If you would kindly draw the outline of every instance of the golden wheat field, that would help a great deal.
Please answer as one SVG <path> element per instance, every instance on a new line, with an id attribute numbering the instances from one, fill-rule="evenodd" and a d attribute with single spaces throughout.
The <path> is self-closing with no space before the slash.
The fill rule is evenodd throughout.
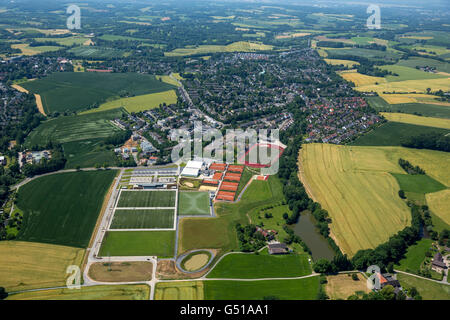
<path id="1" fill-rule="evenodd" d="M 366 85 L 358 87 L 355 89 L 361 92 L 378 92 L 380 95 L 384 92 L 411 93 L 425 93 L 428 87 L 433 91 L 441 90 L 446 91 L 450 91 L 450 78 L 439 78 L 437 79 L 408 80 L 403 81 L 387 82 L 380 83 L 377 85 Z"/>
<path id="2" fill-rule="evenodd" d="M 434 100 L 438 97 L 437 96 L 426 94 L 380 94 L 380 98 L 381 96 L 387 103 L 392 104 L 414 103 L 434 103 L 439 101 Z"/>
<path id="3" fill-rule="evenodd" d="M 67 288 L 37 291 L 19 293 L 17 294 L 11 295 L 6 299 L 11 300 L 149 300 L 149 286 L 145 285 L 100 285 L 98 286 L 81 287 L 81 289 L 71 289 Z"/>
<path id="4" fill-rule="evenodd" d="M 349 71 L 345 71 L 337 72 L 346 80 L 354 83 L 356 87 L 367 86 L 386 82 L 386 79 L 381 77 L 375 77 L 362 74 L 359 73 L 354 70 L 347 70 Z"/>
<path id="5" fill-rule="evenodd" d="M 46 288 L 56 286 L 64 286 L 67 278 L 66 270 L 69 265 L 80 265 L 84 255 L 84 249 L 55 245 L 39 243 L 14 241 L 0 241 L 0 256 L 9 258 L 0 260 L 0 283 L 8 292 L 15 291 L 38 288 Z"/>
<path id="6" fill-rule="evenodd" d="M 324 59 L 326 63 L 330 64 L 331 65 L 341 65 L 341 64 L 347 67 L 352 67 L 356 65 L 359 65 L 359 62 L 354 61 L 350 60 L 331 59 Z"/>
<path id="7" fill-rule="evenodd" d="M 331 300 L 346 299 L 357 291 L 368 293 L 371 291 L 367 288 L 366 280 L 363 275 L 357 273 L 358 281 L 353 280 L 350 274 L 342 274 L 327 276 L 327 283 L 325 287 L 327 294 Z"/>
<path id="8" fill-rule="evenodd" d="M 438 192 L 426 194 L 426 200 L 429 207 L 434 214 L 435 214 L 445 222 L 450 225 L 450 189 L 446 189 Z"/>
<path id="9" fill-rule="evenodd" d="M 300 150 L 299 161 L 300 177 L 306 188 L 315 201 L 321 203 L 322 207 L 328 210 L 333 221 L 331 225 L 331 232 L 336 241 L 343 251 L 351 256 L 361 249 L 373 248 L 386 241 L 389 237 L 410 224 L 410 210 L 398 196 L 399 186 L 396 180 L 390 173 L 405 173 L 398 163 L 399 158 L 407 159 L 414 165 L 420 165 L 429 175 L 447 186 L 450 182 L 450 174 L 447 169 L 450 165 L 450 160 L 445 152 L 427 150 L 411 149 L 400 147 L 375 147 L 343 146 L 323 144 L 307 144 Z"/>
<path id="10" fill-rule="evenodd" d="M 390 121 L 397 122 L 426 126 L 439 128 L 450 129 L 450 119 L 419 116 L 410 114 L 400 113 L 391 113 L 381 112 L 380 114 Z"/>
<path id="11" fill-rule="evenodd" d="M 204 290 L 202 281 L 184 281 L 182 282 L 161 282 L 157 284 L 155 294 L 155 300 L 204 300 Z"/>

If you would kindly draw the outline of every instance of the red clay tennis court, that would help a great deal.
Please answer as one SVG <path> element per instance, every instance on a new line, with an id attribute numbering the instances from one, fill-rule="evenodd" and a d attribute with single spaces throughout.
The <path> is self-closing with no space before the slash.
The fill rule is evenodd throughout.
<path id="1" fill-rule="evenodd" d="M 220 186 L 220 190 L 231 191 L 237 191 L 238 187 L 239 186 L 230 185 L 226 185 L 223 184 Z"/>
<path id="2" fill-rule="evenodd" d="M 239 184 L 239 183 L 224 181 L 223 181 L 222 185 L 234 186 L 238 186 Z"/>
<path id="3" fill-rule="evenodd" d="M 244 166 L 236 165 L 229 165 L 228 170 L 229 171 L 233 172 L 237 172 L 242 173 L 244 169 Z"/>
<path id="4" fill-rule="evenodd" d="M 219 191 L 217 194 L 216 199 L 220 200 L 233 201 L 234 201 L 235 193 L 233 192 Z"/>
<path id="5" fill-rule="evenodd" d="M 226 169 L 227 165 L 223 163 L 214 163 L 210 165 L 209 169 L 211 170 L 220 171 L 224 171 Z"/>
<path id="6" fill-rule="evenodd" d="M 227 171 L 225 176 L 235 177 L 239 177 L 240 178 L 242 174 L 241 173 L 237 173 L 229 172 Z"/>
<path id="7" fill-rule="evenodd" d="M 205 179 L 201 182 L 204 184 L 218 185 L 219 183 L 219 181 L 217 180 L 213 180 Z"/>
<path id="8" fill-rule="evenodd" d="M 216 172 L 216 174 L 215 172 L 212 178 L 214 180 L 221 180 L 221 179 L 223 175 L 224 174 L 220 172 Z"/>
<path id="9" fill-rule="evenodd" d="M 227 176 L 226 174 L 224 178 L 225 180 L 236 181 L 240 181 L 240 176 L 229 176 L 227 173 Z"/>

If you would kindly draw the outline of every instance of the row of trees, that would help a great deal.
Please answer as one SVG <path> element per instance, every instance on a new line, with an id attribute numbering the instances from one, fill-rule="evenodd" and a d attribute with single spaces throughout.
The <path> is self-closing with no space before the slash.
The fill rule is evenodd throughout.
<path id="1" fill-rule="evenodd" d="M 408 161 L 401 158 L 398 161 L 399 165 L 409 174 L 414 175 L 422 175 L 426 174 L 424 170 L 418 166 L 414 166 Z"/>
<path id="2" fill-rule="evenodd" d="M 450 137 L 446 135 L 439 133 L 435 132 L 433 133 L 427 133 L 408 137 L 404 138 L 402 142 L 401 141 L 402 146 L 411 148 L 424 149 L 428 149 L 441 151 L 450 152 Z"/>
<path id="3" fill-rule="evenodd" d="M 317 261 L 318 266 L 323 265 L 323 268 L 319 267 L 317 273 L 322 271 L 325 273 L 352 270 L 353 266 L 347 256 L 343 254 L 335 242 L 330 236 L 330 232 L 329 225 L 332 221 L 326 210 L 322 209 L 321 205 L 310 199 L 303 185 L 298 177 L 297 163 L 298 155 L 303 139 L 299 133 L 306 133 L 305 114 L 298 110 L 301 109 L 297 106 L 303 102 L 297 101 L 290 108 L 294 115 L 295 123 L 291 128 L 283 133 L 281 138 L 285 141 L 289 141 L 281 159 L 278 176 L 283 184 L 283 191 L 290 209 L 292 210 L 292 215 L 286 219 L 288 224 L 292 224 L 297 223 L 302 211 L 309 210 L 316 220 L 316 226 L 321 235 L 326 239 L 336 254 L 333 260 L 329 261 L 325 259 Z"/>
<path id="4" fill-rule="evenodd" d="M 22 166 L 22 171 L 25 176 L 30 177 L 46 173 L 60 170 L 64 168 L 66 163 L 66 157 L 65 159 L 62 146 L 58 144 L 59 145 L 55 145 L 51 151 L 51 159 L 42 158 L 40 162 L 31 164 L 28 163 Z"/>
<path id="5" fill-rule="evenodd" d="M 257 251 L 262 248 L 266 245 L 266 240 L 262 233 L 257 231 L 257 227 L 251 224 L 244 226 L 238 223 L 236 226 L 237 235 L 239 242 L 240 251 L 245 252 L 253 252 Z"/>

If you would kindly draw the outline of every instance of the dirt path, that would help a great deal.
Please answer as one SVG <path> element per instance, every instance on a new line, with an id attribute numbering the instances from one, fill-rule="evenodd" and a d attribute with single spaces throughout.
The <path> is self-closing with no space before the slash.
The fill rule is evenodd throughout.
<path id="1" fill-rule="evenodd" d="M 307 183 L 306 179 L 304 175 L 303 165 L 301 161 L 301 157 L 302 149 L 299 150 L 297 166 L 298 166 L 298 177 L 299 179 L 302 183 L 304 187 L 306 192 L 311 199 L 316 202 L 319 202 L 315 198 L 308 183 Z"/>
<path id="2" fill-rule="evenodd" d="M 44 108 L 42 102 L 41 96 L 37 94 L 34 94 L 36 100 L 36 104 L 40 113 L 45 116 L 47 116 L 44 110 Z"/>
<path id="3" fill-rule="evenodd" d="M 41 96 L 37 94 L 34 94 L 36 102 L 37 107 L 39 111 L 42 115 L 47 116 L 44 110 L 42 102 Z M 11 87 L 21 92 L 27 93 L 28 94 L 30 92 L 21 86 L 20 85 L 14 84 L 15 85 L 11 85 Z M 30 81 L 33 80 L 35 79 L 30 79 Z"/>

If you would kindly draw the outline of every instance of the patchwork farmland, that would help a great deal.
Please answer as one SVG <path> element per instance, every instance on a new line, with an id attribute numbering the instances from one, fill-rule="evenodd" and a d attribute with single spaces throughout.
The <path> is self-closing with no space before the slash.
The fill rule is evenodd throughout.
<path id="1" fill-rule="evenodd" d="M 406 159 L 424 169 L 430 178 L 430 190 L 422 190 L 423 184 L 418 185 L 421 192 L 433 192 L 441 190 L 449 185 L 450 177 L 446 169 L 450 161 L 444 152 L 393 147 L 373 147 L 341 146 L 322 144 L 309 144 L 304 146 L 300 153 L 300 176 L 310 194 L 317 201 L 329 212 L 332 219 L 331 230 L 333 236 L 341 248 L 350 255 L 361 249 L 372 248 L 381 243 L 410 223 L 410 214 L 409 209 L 396 193 L 401 189 L 395 176 L 404 177 L 405 173 L 398 163 L 399 158 Z M 364 211 L 364 215 L 358 214 Z"/>
<path id="2" fill-rule="evenodd" d="M 48 114 L 55 112 L 75 112 L 87 109 L 96 103 L 99 104 L 118 97 L 119 92 L 127 92 L 132 95 L 136 96 L 166 91 L 177 87 L 157 80 L 155 76 L 129 73 L 100 73 L 92 72 L 74 73 L 66 72 L 64 73 L 55 73 L 41 79 L 27 82 L 21 84 L 22 87 L 31 92 L 41 96 L 45 112 Z"/>
<path id="3" fill-rule="evenodd" d="M 299 159 L 300 163 L 300 177 L 314 199 L 320 202 L 329 213 L 333 221 L 331 225 L 331 232 L 336 241 L 343 251 L 351 256 L 361 249 L 373 248 L 386 241 L 389 237 L 410 224 L 411 216 L 408 208 L 397 195 L 399 188 L 396 181 L 388 172 L 404 173 L 396 163 L 389 160 L 382 149 L 338 146 L 323 144 L 307 144 L 301 151 Z M 378 205 L 373 205 L 375 200 Z"/>

